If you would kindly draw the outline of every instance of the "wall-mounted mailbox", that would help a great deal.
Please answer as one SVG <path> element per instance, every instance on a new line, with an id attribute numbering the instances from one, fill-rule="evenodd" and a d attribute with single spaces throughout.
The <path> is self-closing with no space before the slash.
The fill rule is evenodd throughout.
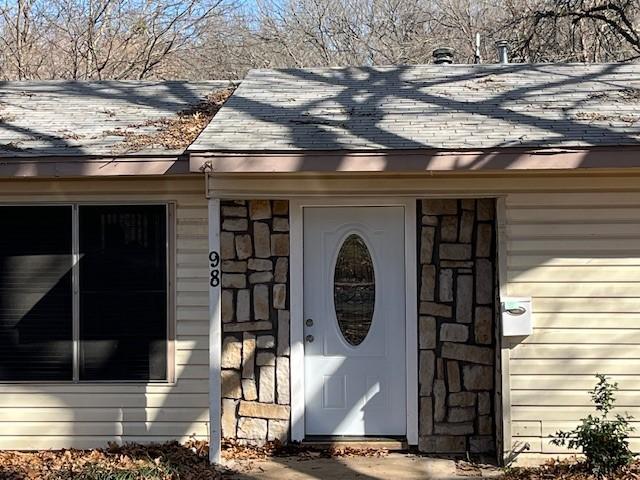
<path id="1" fill-rule="evenodd" d="M 502 299 L 501 308 L 502 312 L 501 316 L 502 320 L 502 332 L 503 336 L 525 336 L 533 334 L 533 321 L 532 302 L 531 297 L 507 297 Z"/>

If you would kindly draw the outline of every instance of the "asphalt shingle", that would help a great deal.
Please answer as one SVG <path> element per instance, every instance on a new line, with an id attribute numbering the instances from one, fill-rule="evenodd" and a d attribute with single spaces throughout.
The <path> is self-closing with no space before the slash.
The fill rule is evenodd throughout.
<path id="1" fill-rule="evenodd" d="M 173 116 L 201 102 L 206 95 L 230 85 L 227 81 L 190 82 L 178 81 L 112 81 L 90 82 L 52 81 L 31 81 L 27 82 L 0 82 L 0 157 L 85 156 L 122 156 L 128 153 L 121 148 L 125 138 L 118 133 L 133 131 L 138 134 L 153 134 L 158 128 L 153 122 Z M 170 151 L 159 145 L 150 145 L 141 151 L 129 152 L 136 155 L 174 155 L 183 151 Z"/>
<path id="2" fill-rule="evenodd" d="M 233 95 L 188 150 L 193 151 L 257 151 L 428 149 L 489 149 L 505 147 L 577 147 L 640 144 L 640 64 L 544 64 L 536 65 L 511 64 L 507 65 L 442 65 L 267 70 L 252 70 Z"/>

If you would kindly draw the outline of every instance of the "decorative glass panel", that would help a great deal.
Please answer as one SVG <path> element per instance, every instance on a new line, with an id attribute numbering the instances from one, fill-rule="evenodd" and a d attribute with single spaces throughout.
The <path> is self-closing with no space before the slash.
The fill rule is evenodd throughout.
<path id="1" fill-rule="evenodd" d="M 372 322 L 375 303 L 375 281 L 373 263 L 368 249 L 362 238 L 355 234 L 350 234 L 341 246 L 337 259 L 334 277 L 334 301 L 339 328 L 347 342 L 354 346 L 361 344 L 367 336 Z"/>

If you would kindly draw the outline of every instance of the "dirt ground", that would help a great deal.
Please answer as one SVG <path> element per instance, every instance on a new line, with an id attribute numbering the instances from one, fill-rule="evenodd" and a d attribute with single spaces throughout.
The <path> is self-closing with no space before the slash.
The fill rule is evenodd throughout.
<path id="1" fill-rule="evenodd" d="M 238 473 L 224 475 L 224 478 L 231 480 L 313 480 L 317 479 L 364 480 L 401 480 L 458 479 L 462 478 L 475 479 L 500 476 L 500 471 L 496 468 L 485 466 L 480 467 L 445 459 L 439 459 L 400 453 L 390 453 L 384 456 L 350 456 L 326 458 L 303 456 L 277 457 L 255 460 L 226 460 L 224 465 Z"/>

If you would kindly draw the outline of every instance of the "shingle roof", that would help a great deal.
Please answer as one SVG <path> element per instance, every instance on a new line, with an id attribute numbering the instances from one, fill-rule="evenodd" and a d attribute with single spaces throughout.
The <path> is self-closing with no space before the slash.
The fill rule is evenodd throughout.
<path id="1" fill-rule="evenodd" d="M 168 155 L 182 153 L 184 149 L 170 151 L 160 145 L 151 145 L 135 152 L 123 147 L 124 133 L 151 134 L 158 131 L 158 125 L 152 122 L 171 117 L 202 101 L 207 94 L 231 85 L 226 81 L 188 82 L 178 81 L 113 81 L 91 82 L 49 81 L 31 81 L 27 82 L 0 82 L 0 157 L 78 156 L 146 155 Z"/>
<path id="2" fill-rule="evenodd" d="M 547 64 L 535 65 L 511 64 L 507 65 L 437 65 L 360 68 L 261 70 L 251 71 L 230 99 L 189 149 L 195 151 L 375 150 L 396 149 L 492 149 L 502 147 L 573 147 L 640 144 L 640 64 Z"/>

